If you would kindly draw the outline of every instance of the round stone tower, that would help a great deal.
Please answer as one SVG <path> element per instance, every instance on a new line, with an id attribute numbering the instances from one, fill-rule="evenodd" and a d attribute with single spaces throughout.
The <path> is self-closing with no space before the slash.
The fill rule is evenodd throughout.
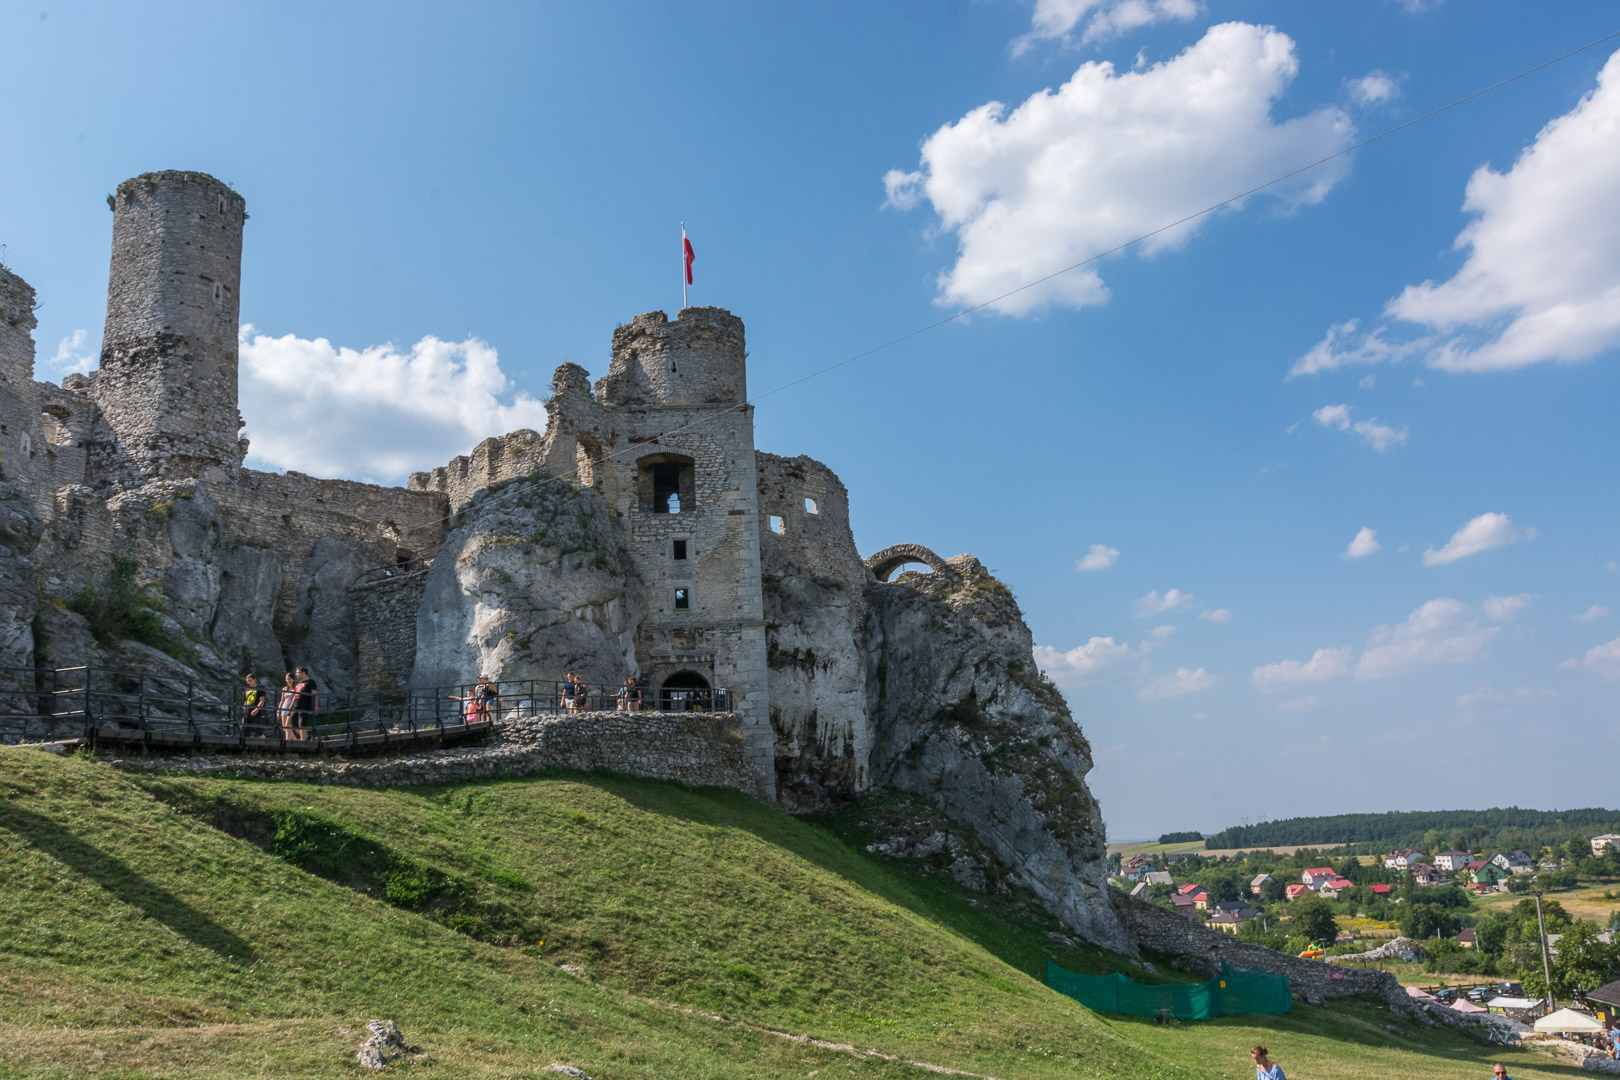
<path id="1" fill-rule="evenodd" d="M 745 345 L 743 320 L 724 309 L 716 307 L 684 308 L 673 322 L 661 310 L 636 316 L 631 322 L 616 329 L 613 335 L 611 367 L 598 388 L 599 399 L 610 405 L 735 405 L 746 401 Z"/>
<path id="2" fill-rule="evenodd" d="M 116 469 L 135 481 L 159 476 L 228 479 L 240 468 L 246 446 L 238 439 L 242 422 L 238 410 L 238 330 L 240 265 L 246 201 L 222 182 L 204 173 L 162 170 L 124 181 L 109 201 L 114 214 L 107 315 L 95 388 L 96 401 L 118 443 Z"/>

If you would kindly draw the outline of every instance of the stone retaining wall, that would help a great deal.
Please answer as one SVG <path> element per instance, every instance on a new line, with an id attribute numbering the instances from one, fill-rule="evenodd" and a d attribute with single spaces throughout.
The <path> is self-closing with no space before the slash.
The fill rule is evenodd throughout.
<path id="1" fill-rule="evenodd" d="M 389 786 L 455 782 L 498 776 L 523 775 L 554 767 L 620 772 L 648 778 L 676 780 L 691 786 L 723 786 L 753 794 L 757 786 L 745 756 L 738 716 L 728 713 L 585 713 L 568 716 L 529 718 L 508 717 L 483 744 L 377 757 L 297 759 L 280 756 L 222 755 L 193 756 L 171 755 L 114 759 L 115 766 L 133 771 L 231 775 L 242 777 L 367 786 Z"/>
<path id="2" fill-rule="evenodd" d="M 1181 914 L 1114 890 L 1114 908 L 1139 946 L 1170 957 L 1175 967 L 1210 978 L 1218 975 L 1223 961 L 1237 968 L 1259 968 L 1287 976 L 1294 996 L 1317 1005 L 1326 999 L 1364 994 L 1380 997 L 1400 1014 L 1410 1015 L 1417 1011 L 1394 976 L 1386 972 L 1342 967 L 1315 960 L 1306 960 L 1247 942 L 1205 926 Z"/>

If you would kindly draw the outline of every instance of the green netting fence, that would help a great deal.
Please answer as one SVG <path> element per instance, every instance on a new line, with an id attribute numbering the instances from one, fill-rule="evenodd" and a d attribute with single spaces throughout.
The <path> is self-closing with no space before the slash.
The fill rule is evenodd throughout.
<path id="1" fill-rule="evenodd" d="M 1242 1014 L 1279 1015 L 1291 1009 L 1289 978 L 1259 968 L 1238 969 L 1223 963 L 1220 976 L 1202 984 L 1142 984 L 1120 973 L 1096 976 L 1073 973 L 1049 961 L 1046 970 L 1046 985 L 1081 1002 L 1090 1009 L 1152 1018 L 1167 1009 L 1175 1019 L 1191 1020 Z"/>

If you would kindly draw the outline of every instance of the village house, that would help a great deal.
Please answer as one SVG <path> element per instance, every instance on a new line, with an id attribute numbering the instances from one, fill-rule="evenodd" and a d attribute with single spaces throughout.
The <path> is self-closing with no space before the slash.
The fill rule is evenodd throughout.
<path id="1" fill-rule="evenodd" d="M 1321 885 L 1339 876 L 1337 872 L 1330 867 L 1306 868 L 1302 873 L 1302 883 L 1313 892 L 1318 890 Z"/>
<path id="2" fill-rule="evenodd" d="M 1593 855 L 1601 858 L 1608 850 L 1620 850 L 1620 835 L 1614 834 L 1605 834 L 1591 838 L 1591 844 Z"/>
<path id="3" fill-rule="evenodd" d="M 1462 875 L 1468 880 L 1477 885 L 1486 885 L 1493 886 L 1510 876 L 1508 871 L 1495 863 L 1482 859 L 1476 859 L 1465 865 Z"/>
<path id="4" fill-rule="evenodd" d="M 1474 948 L 1477 943 L 1477 937 L 1474 928 L 1469 927 L 1462 930 L 1457 934 L 1455 939 L 1461 948 Z"/>
<path id="5" fill-rule="evenodd" d="M 1517 875 L 1532 873 L 1533 863 L 1530 857 L 1526 852 L 1516 850 L 1514 851 L 1497 851 L 1487 860 L 1510 874 Z"/>
<path id="6" fill-rule="evenodd" d="M 1287 901 L 1292 901 L 1310 892 L 1309 888 L 1305 885 L 1300 883 L 1295 883 L 1287 886 L 1285 890 L 1285 897 Z"/>
<path id="7" fill-rule="evenodd" d="M 1143 874 L 1141 880 L 1142 884 L 1149 886 L 1159 884 L 1170 886 L 1174 884 L 1172 876 L 1168 871 L 1160 871 L 1150 870 Z"/>
<path id="8" fill-rule="evenodd" d="M 1260 911 L 1238 902 L 1222 902 L 1216 905 L 1219 910 L 1208 919 L 1207 924 L 1228 933 L 1235 934 L 1244 923 L 1249 922 L 1260 916 Z"/>
<path id="9" fill-rule="evenodd" d="M 1454 873 L 1473 860 L 1474 856 L 1470 852 L 1460 851 L 1445 851 L 1434 856 L 1433 862 L 1435 866 L 1449 873 Z"/>
<path id="10" fill-rule="evenodd" d="M 1404 871 L 1410 869 L 1413 865 L 1421 860 L 1422 852 L 1412 849 L 1402 849 L 1390 853 L 1384 860 L 1384 867 L 1387 869 Z"/>
<path id="11" fill-rule="evenodd" d="M 1374 896 L 1379 897 L 1386 898 L 1390 896 L 1392 892 L 1392 886 L 1386 883 L 1376 883 L 1369 886 L 1369 890 Z"/>
<path id="12" fill-rule="evenodd" d="M 1413 882 L 1420 886 L 1434 886 L 1444 884 L 1447 879 L 1446 874 L 1432 864 L 1424 863 L 1419 863 L 1411 870 Z"/>
<path id="13" fill-rule="evenodd" d="M 1252 879 L 1250 883 L 1249 888 L 1251 895 L 1258 896 L 1262 896 L 1265 885 L 1273 880 L 1272 876 L 1268 873 L 1261 873 Z"/>
<path id="14" fill-rule="evenodd" d="M 1616 980 L 1587 993 L 1584 998 L 1607 1028 L 1612 1028 L 1620 1024 L 1620 980 Z"/>

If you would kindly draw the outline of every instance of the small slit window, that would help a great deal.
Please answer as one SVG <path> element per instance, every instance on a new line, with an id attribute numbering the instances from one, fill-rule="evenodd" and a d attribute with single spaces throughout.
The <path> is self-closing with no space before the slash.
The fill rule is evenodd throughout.
<path id="1" fill-rule="evenodd" d="M 226 201 L 224 195 L 219 195 L 219 212 L 223 214 L 226 212 Z"/>
<path id="2" fill-rule="evenodd" d="M 770 515 L 768 519 L 768 525 L 771 532 L 778 535 L 785 535 L 785 520 L 780 516 L 774 515 Z"/>
<path id="3" fill-rule="evenodd" d="M 214 287 L 214 301 L 218 304 L 222 302 L 223 298 L 223 288 L 222 283 L 215 282 Z"/>
<path id="4" fill-rule="evenodd" d="M 673 606 L 675 610 L 690 610 L 690 590 L 684 587 L 680 587 L 673 590 Z"/>
<path id="5" fill-rule="evenodd" d="M 674 539 L 672 545 L 672 558 L 678 561 L 688 559 L 688 541 L 684 539 Z"/>
<path id="6" fill-rule="evenodd" d="M 814 497 L 806 496 L 804 499 L 804 504 L 805 512 L 810 515 L 819 515 L 819 506 L 817 501 Z"/>

